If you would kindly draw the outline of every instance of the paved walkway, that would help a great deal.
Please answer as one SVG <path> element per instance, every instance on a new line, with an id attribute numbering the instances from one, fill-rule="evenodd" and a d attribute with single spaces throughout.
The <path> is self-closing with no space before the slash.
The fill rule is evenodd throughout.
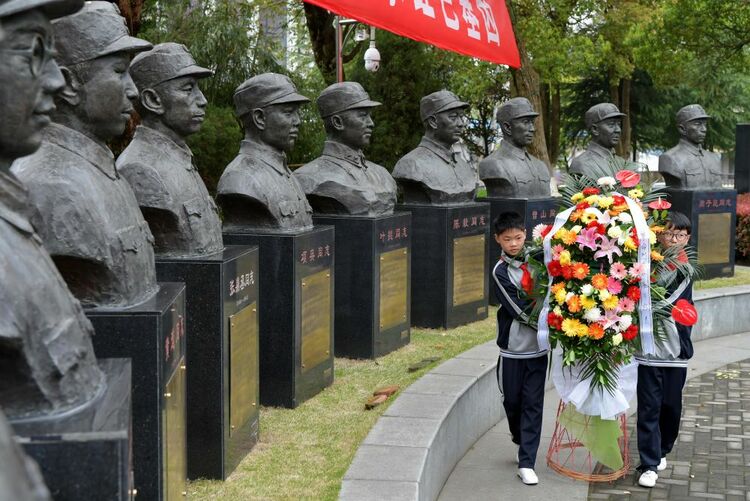
<path id="1" fill-rule="evenodd" d="M 688 370 L 688 382 L 684 391 L 684 409 L 680 435 L 674 450 L 668 459 L 669 467 L 661 473 L 656 489 L 640 489 L 631 473 L 614 484 L 589 484 L 564 477 L 547 468 L 545 456 L 553 430 L 558 401 L 554 388 L 546 393 L 543 429 L 536 470 L 541 482 L 536 486 L 525 486 L 516 478 L 515 445 L 511 442 L 506 423 L 503 419 L 481 438 L 456 466 L 440 494 L 439 501 L 521 500 L 564 501 L 593 499 L 618 500 L 645 500 L 649 499 L 692 500 L 722 499 L 750 501 L 750 333 L 695 342 L 695 355 Z M 638 464 L 635 436 L 631 431 L 630 447 L 634 465 Z M 631 430 L 636 420 L 633 415 L 629 420 Z M 634 401 L 630 411 L 636 410 Z"/>

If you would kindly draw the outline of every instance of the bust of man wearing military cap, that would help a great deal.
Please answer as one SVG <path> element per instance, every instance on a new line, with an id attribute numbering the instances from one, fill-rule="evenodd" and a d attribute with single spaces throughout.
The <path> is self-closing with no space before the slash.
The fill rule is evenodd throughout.
<path id="1" fill-rule="evenodd" d="M 320 115 L 323 119 L 327 137 L 321 156 L 294 172 L 316 213 L 376 216 L 392 213 L 396 202 L 397 186 L 387 169 L 365 159 L 361 150 L 369 144 L 374 124 L 370 115 L 371 109 L 382 104 L 371 100 L 361 85 L 355 82 L 342 82 L 327 87 L 316 100 Z"/>
<path id="2" fill-rule="evenodd" d="M 138 111 L 143 122 L 136 130 L 133 140 L 117 160 L 118 171 L 130 183 L 155 240 L 155 251 L 158 257 L 195 257 L 215 254 L 223 250 L 221 227 L 217 209 L 192 161 L 192 153 L 185 141 L 188 136 L 199 131 L 204 118 L 207 102 L 198 85 L 198 79 L 213 75 L 210 70 L 198 66 L 184 44 L 164 43 L 134 57 L 129 71 L 139 91 Z"/>
<path id="3" fill-rule="evenodd" d="M 67 411 L 90 400 L 101 392 L 105 383 L 96 361 L 91 341 L 93 330 L 79 303 L 71 294 L 30 222 L 27 192 L 10 170 L 11 163 L 17 158 L 34 153 L 39 147 L 53 107 L 54 95 L 62 89 L 64 82 L 55 60 L 51 58 L 53 31 L 49 20 L 77 12 L 83 5 L 82 0 L 0 0 L 0 80 L 2 87 L 0 94 L 0 235 L 0 374 L 0 407 L 11 419 L 15 419 Z M 0 439 L 0 470 L 14 471 L 9 457 L 5 455 L 7 444 Z M 28 499 L 20 494 L 12 495 L 3 490 L 7 484 L 0 477 L 0 499 Z M 22 487 L 24 480 L 21 476 L 10 479 L 15 487 Z"/>
<path id="4" fill-rule="evenodd" d="M 463 159 L 458 151 L 452 150 L 452 146 L 459 141 L 464 125 L 464 111 L 469 105 L 448 90 L 442 90 L 421 98 L 420 107 L 420 115 L 425 127 L 425 133 L 419 145 L 399 160 L 392 173 L 401 190 L 404 203 L 422 203 L 439 205 L 458 204 L 473 201 L 476 184 L 476 176 L 470 165 Z"/>
<path id="5" fill-rule="evenodd" d="M 298 92 L 292 81 L 286 76 L 273 73 L 266 73 L 247 80 L 238 87 L 234 95 L 235 112 L 242 122 L 245 134 L 238 154 L 225 170 L 217 186 L 217 200 L 223 209 L 225 230 L 245 231 L 254 230 L 277 232 L 298 232 L 312 229 L 312 210 L 298 181 L 293 177 L 286 160 L 286 153 L 291 151 L 297 137 L 300 120 L 299 107 L 310 100 Z"/>
<path id="6" fill-rule="evenodd" d="M 624 167 L 624 161 L 614 155 L 614 147 L 619 143 L 622 126 L 622 118 L 626 116 L 612 103 L 601 103 L 591 107 L 585 114 L 586 127 L 591 135 L 591 139 L 585 151 L 573 159 L 570 166 L 570 173 L 574 174 L 585 175 L 590 178 L 594 179 L 611 174 L 612 166 Z"/>
<path id="7" fill-rule="evenodd" d="M 702 147 L 706 135 L 708 121 L 710 117 L 699 104 L 691 104 L 680 109 L 677 113 L 676 118 L 680 139 L 677 145 L 664 153 L 659 158 L 659 171 L 662 175 L 668 187 L 677 189 L 688 190 L 715 189 L 722 187 L 721 162 L 719 155 L 712 152 L 705 151 Z"/>
<path id="8" fill-rule="evenodd" d="M 74 295 L 87 306 L 125 307 L 144 301 L 157 292 L 152 236 L 129 184 L 117 171 L 112 153 L 105 143 L 124 132 L 138 92 L 128 72 L 131 54 L 152 48 L 148 42 L 129 36 L 125 22 L 115 5 L 106 1 L 87 2 L 79 13 L 53 21 L 58 58 L 65 84 L 55 99 L 57 110 L 53 115 L 54 123 L 46 129 L 42 146 L 37 153 L 23 159 L 14 166 L 14 171 L 28 189 L 33 207 L 32 221 Z"/>
<path id="9" fill-rule="evenodd" d="M 501 128 L 504 137 L 499 147 L 479 164 L 479 177 L 484 182 L 489 197 L 525 198 L 541 198 L 550 196 L 550 174 L 546 164 L 529 154 L 525 149 L 532 143 L 536 128 L 534 122 L 538 114 L 526 98 L 518 97 L 507 101 L 500 106 L 497 113 L 497 121 Z"/>

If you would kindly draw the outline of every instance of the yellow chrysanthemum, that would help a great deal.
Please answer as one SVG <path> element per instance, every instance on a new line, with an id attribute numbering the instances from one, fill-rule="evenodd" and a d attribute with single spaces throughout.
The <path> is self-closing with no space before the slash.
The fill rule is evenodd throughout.
<path id="1" fill-rule="evenodd" d="M 601 196 L 603 197 L 599 197 L 598 204 L 599 208 L 606 209 L 611 206 L 614 202 L 614 198 L 612 197 L 607 197 Z"/>
<path id="2" fill-rule="evenodd" d="M 653 225 L 655 226 L 651 226 L 650 229 L 651 231 L 657 234 L 661 233 L 665 229 L 663 226 L 657 225 Z"/>
<path id="3" fill-rule="evenodd" d="M 554 284 L 553 284 L 551 288 L 551 292 L 554 294 L 561 290 L 565 290 L 565 282 L 558 282 Z"/>
<path id="4" fill-rule="evenodd" d="M 604 300 L 602 302 L 603 307 L 607 310 L 615 310 L 618 304 L 619 300 L 618 296 L 612 295 L 611 296 Z"/>
<path id="5" fill-rule="evenodd" d="M 562 241 L 567 234 L 568 230 L 564 228 L 560 228 L 553 236 L 554 239 Z"/>
<path id="6" fill-rule="evenodd" d="M 610 297 L 611 297 L 611 295 L 608 290 L 604 289 L 598 291 L 599 300 L 602 301 L 604 301 Z"/>
<path id="7" fill-rule="evenodd" d="M 600 195 L 591 195 L 587 197 L 584 200 L 592 206 L 597 205 L 598 202 L 600 197 L 598 196 Z"/>
<path id="8" fill-rule="evenodd" d="M 578 192 L 571 197 L 571 201 L 575 203 L 577 203 L 584 199 L 584 197 L 583 193 L 579 192 Z"/>
<path id="9" fill-rule="evenodd" d="M 650 231 L 649 234 L 649 241 L 651 245 L 657 244 L 656 243 L 657 239 L 656 235 L 654 231 Z"/>
<path id="10" fill-rule="evenodd" d="M 641 190 L 636 188 L 628 191 L 628 196 L 633 199 L 639 199 L 644 196 L 644 192 Z"/>
<path id="11" fill-rule="evenodd" d="M 582 325 L 580 321 L 576 319 L 572 319 L 568 318 L 563 320 L 562 325 L 562 330 L 566 336 L 573 337 L 577 336 L 581 325 Z"/>
<path id="12" fill-rule="evenodd" d="M 664 258 L 664 256 L 657 251 L 653 250 L 651 252 L 651 259 L 654 261 L 662 261 Z"/>
<path id="13" fill-rule="evenodd" d="M 589 330 L 588 326 L 585 324 L 581 323 L 576 329 L 576 335 L 579 337 L 584 337 L 588 336 Z"/>
<path id="14" fill-rule="evenodd" d="M 570 265 L 571 261 L 571 255 L 569 251 L 567 250 L 565 250 L 560 253 L 559 261 L 562 266 Z"/>
<path id="15" fill-rule="evenodd" d="M 592 221 L 596 220 L 597 218 L 596 214 L 591 211 L 586 210 L 581 216 L 580 221 L 585 224 L 587 225 L 588 224 Z"/>
<path id="16" fill-rule="evenodd" d="M 576 233 L 572 231 L 568 231 L 564 236 L 562 240 L 565 245 L 571 245 L 575 243 L 577 238 L 577 237 Z"/>
<path id="17" fill-rule="evenodd" d="M 595 307 L 597 303 L 594 299 L 588 296 L 580 296 L 580 299 L 582 307 L 586 310 L 588 310 Z"/>
<path id="18" fill-rule="evenodd" d="M 637 247 L 634 240 L 630 237 L 629 237 L 625 240 L 624 244 L 624 248 L 629 251 L 633 251 L 637 250 Z"/>
<path id="19" fill-rule="evenodd" d="M 564 304 L 566 299 L 567 293 L 565 290 L 566 289 L 562 289 L 557 291 L 554 295 L 555 299 L 556 302 L 560 305 Z"/>

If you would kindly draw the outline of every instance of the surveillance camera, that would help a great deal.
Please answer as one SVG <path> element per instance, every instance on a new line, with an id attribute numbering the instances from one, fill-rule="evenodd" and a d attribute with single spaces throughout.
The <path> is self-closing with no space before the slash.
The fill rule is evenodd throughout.
<path id="1" fill-rule="evenodd" d="M 366 51 L 364 55 L 365 65 L 365 70 L 372 72 L 377 72 L 379 69 L 381 57 L 379 51 L 375 46 L 375 42 L 371 41 L 370 46 Z"/>

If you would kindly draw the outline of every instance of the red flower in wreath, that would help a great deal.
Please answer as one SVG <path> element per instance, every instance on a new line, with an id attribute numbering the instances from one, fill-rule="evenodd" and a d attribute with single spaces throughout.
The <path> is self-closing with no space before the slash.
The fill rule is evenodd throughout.
<path id="1" fill-rule="evenodd" d="M 586 187 L 582 192 L 584 196 L 587 196 L 596 195 L 600 193 L 599 189 L 595 187 Z"/>
<path id="2" fill-rule="evenodd" d="M 635 325 L 630 325 L 626 330 L 622 332 L 623 337 L 626 341 L 630 341 L 634 339 L 638 336 L 638 327 Z"/>
<path id="3" fill-rule="evenodd" d="M 634 286 L 630 286 L 627 290 L 627 294 L 626 292 L 627 297 L 634 301 L 638 301 L 641 297 L 641 293 L 639 287 Z"/>
<path id="4" fill-rule="evenodd" d="M 556 330 L 561 330 L 562 328 L 563 317 L 555 314 L 554 312 L 550 312 L 547 318 L 549 327 Z"/>
<path id="5" fill-rule="evenodd" d="M 658 200 L 650 202 L 648 205 L 649 208 L 656 210 L 665 210 L 671 208 L 671 203 L 659 197 Z"/>
<path id="6" fill-rule="evenodd" d="M 640 181 L 640 176 L 638 173 L 628 170 L 623 170 L 616 173 L 615 177 L 620 183 L 624 188 L 630 188 L 634 187 L 638 185 Z"/>
<path id="7" fill-rule="evenodd" d="M 692 326 L 698 321 L 698 315 L 696 309 L 690 302 L 684 299 L 680 299 L 675 303 L 671 314 L 676 322 L 686 326 Z"/>
<path id="8" fill-rule="evenodd" d="M 562 266 L 559 261 L 560 260 L 552 260 L 548 265 L 548 271 L 550 275 L 550 276 L 555 277 L 562 275 L 563 270 Z"/>

